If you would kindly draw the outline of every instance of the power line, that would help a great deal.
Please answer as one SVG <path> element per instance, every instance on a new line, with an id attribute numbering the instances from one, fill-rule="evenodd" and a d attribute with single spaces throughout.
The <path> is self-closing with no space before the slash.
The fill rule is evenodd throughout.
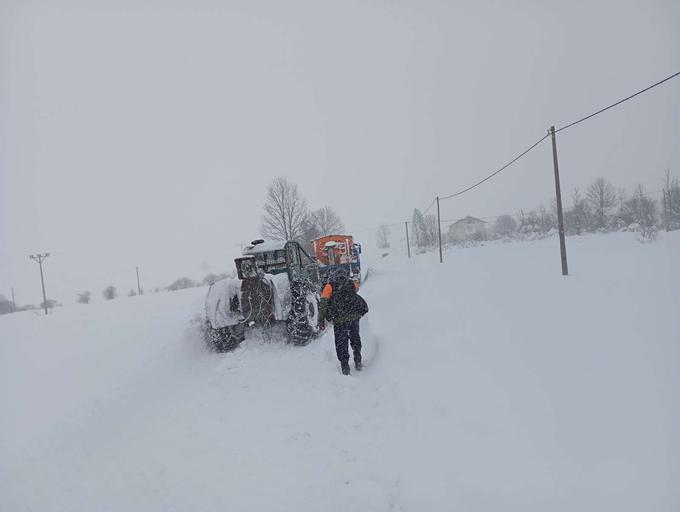
<path id="1" fill-rule="evenodd" d="M 401 222 L 399 222 L 388 224 L 382 224 L 378 226 L 374 227 L 370 227 L 354 230 L 349 230 L 353 233 L 355 233 L 369 231 L 376 230 L 381 228 L 384 226 L 391 227 L 404 224 L 402 220 Z"/>
<path id="2" fill-rule="evenodd" d="M 593 117 L 629 100 L 643 93 L 648 91 L 653 88 L 680 75 L 680 71 L 670 76 L 647 87 L 633 94 L 610 105 L 584 117 L 578 120 L 568 124 L 556 130 L 556 133 L 571 127 Z"/>
<path id="3" fill-rule="evenodd" d="M 550 135 L 547 134 L 541 138 L 503 166 L 475 184 L 455 193 L 445 196 L 440 196 L 440 200 L 444 200 L 452 198 L 463 194 L 473 189 L 492 178 L 510 166 L 518 160 L 524 156 L 536 147 L 542 142 Z"/>
<path id="4" fill-rule="evenodd" d="M 437 199 L 436 198 L 432 200 L 432 201 L 429 205 L 422 213 L 423 216 L 427 214 L 427 213 L 432 207 L 436 202 Z"/>

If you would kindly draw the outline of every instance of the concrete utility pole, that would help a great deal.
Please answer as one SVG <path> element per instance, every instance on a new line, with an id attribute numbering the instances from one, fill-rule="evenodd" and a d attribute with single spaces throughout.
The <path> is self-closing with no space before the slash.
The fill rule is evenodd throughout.
<path id="1" fill-rule="evenodd" d="M 440 209 L 440 203 L 439 196 L 436 197 L 437 209 L 437 213 L 438 231 L 439 251 L 440 259 L 440 263 L 443 263 L 442 244 L 441 230 Z"/>
<path id="2" fill-rule="evenodd" d="M 41 280 L 43 297 L 43 303 L 46 316 L 48 311 L 46 295 L 45 291 L 44 278 L 42 266 L 43 261 L 49 256 L 49 253 L 30 255 L 30 259 L 32 259 L 38 262 L 40 269 Z"/>
<path id="3" fill-rule="evenodd" d="M 568 275 L 567 257 L 563 217 L 563 213 L 560 184 L 557 153 L 555 131 L 555 127 L 551 126 L 550 130 L 548 131 L 551 136 L 552 142 L 553 157 L 556 194 L 556 200 L 560 246 L 562 273 L 564 276 Z"/>
<path id="4" fill-rule="evenodd" d="M 405 221 L 406 240 L 407 248 L 407 253 L 409 258 L 411 257 L 410 246 L 409 238 L 408 225 L 408 221 Z"/>
<path id="5" fill-rule="evenodd" d="M 136 270 L 137 281 L 138 291 L 138 295 L 140 295 L 142 294 L 141 285 L 140 287 L 139 269 L 137 265 Z"/>
<path id="6" fill-rule="evenodd" d="M 16 312 L 16 305 L 15 300 L 14 289 L 12 286 L 11 290 L 12 300 L 12 312 Z"/>

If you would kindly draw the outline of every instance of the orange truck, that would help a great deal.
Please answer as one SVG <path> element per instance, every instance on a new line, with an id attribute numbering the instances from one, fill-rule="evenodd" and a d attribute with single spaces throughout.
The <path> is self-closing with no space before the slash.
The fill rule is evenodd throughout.
<path id="1" fill-rule="evenodd" d="M 313 252 L 318 262 L 320 277 L 324 280 L 329 279 L 332 274 L 341 273 L 345 273 L 357 283 L 361 283 L 361 267 L 360 263 L 361 245 L 354 242 L 352 235 L 328 235 L 316 239 L 311 242 Z"/>

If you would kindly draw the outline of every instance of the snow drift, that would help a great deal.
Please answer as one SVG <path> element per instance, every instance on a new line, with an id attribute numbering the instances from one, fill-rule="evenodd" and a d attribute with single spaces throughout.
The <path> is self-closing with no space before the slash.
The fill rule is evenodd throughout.
<path id="1" fill-rule="evenodd" d="M 11 511 L 184 511 L 242 510 L 303 511 L 333 510 L 598 511 L 676 511 L 680 506 L 680 361 L 679 276 L 680 233 L 663 234 L 654 244 L 639 244 L 631 233 L 568 238 L 571 277 L 561 278 L 555 239 L 448 250 L 442 266 L 435 255 L 378 260 L 361 291 L 372 309 L 361 324 L 367 370 L 344 378 L 337 370 L 331 332 L 303 348 L 269 341 L 253 333 L 236 351 L 221 355 L 206 351 L 192 320 L 203 312 L 205 288 L 119 299 L 105 303 L 62 307 L 49 316 L 22 313 L 0 317 L 0 509 Z"/>

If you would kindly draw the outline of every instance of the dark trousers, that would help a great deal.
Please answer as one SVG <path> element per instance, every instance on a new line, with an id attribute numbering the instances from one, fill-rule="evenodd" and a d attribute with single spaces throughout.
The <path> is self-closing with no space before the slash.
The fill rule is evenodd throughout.
<path id="1" fill-rule="evenodd" d="M 334 332 L 337 358 L 341 362 L 349 362 L 348 341 L 352 348 L 355 359 L 361 359 L 361 341 L 359 331 L 359 320 L 343 323 L 334 323 Z"/>

